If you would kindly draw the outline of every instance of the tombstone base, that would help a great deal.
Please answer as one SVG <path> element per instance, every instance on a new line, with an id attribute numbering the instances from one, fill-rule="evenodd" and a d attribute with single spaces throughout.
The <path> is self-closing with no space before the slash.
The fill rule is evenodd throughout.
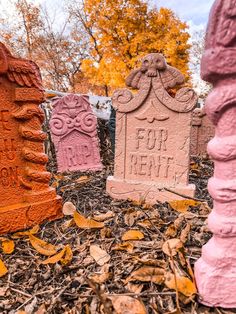
<path id="1" fill-rule="evenodd" d="M 224 248 L 223 246 L 217 247 L 213 238 L 205 245 L 203 246 L 202 253 L 202 257 L 195 263 L 194 268 L 194 272 L 199 295 L 199 302 L 208 306 L 213 307 L 236 308 L 236 300 L 235 296 L 236 286 L 236 267 L 235 244 L 235 237 L 232 237 L 231 243 L 232 245 Z"/>
<path id="2" fill-rule="evenodd" d="M 8 206 L 4 207 L 0 207 L 0 234 L 3 234 L 13 232 L 31 227 L 37 224 L 39 224 L 47 220 L 54 220 L 62 217 L 62 204 L 60 196 L 56 196 L 52 199 L 44 200 L 38 202 L 30 203 L 21 203 Z"/>
<path id="3" fill-rule="evenodd" d="M 152 183 L 148 182 L 142 182 L 142 183 L 134 181 L 122 180 L 117 179 L 112 176 L 107 177 L 106 189 L 107 193 L 113 198 L 120 199 L 129 199 L 137 201 L 145 200 L 145 202 L 151 204 L 155 204 L 157 201 L 162 202 L 168 201 L 186 199 L 174 193 L 164 190 L 164 187 L 168 188 L 173 191 L 180 194 L 190 197 L 194 197 L 195 189 L 195 185 L 191 184 L 184 186 L 180 185 L 173 187 L 169 186 L 159 185 L 155 182 Z"/>

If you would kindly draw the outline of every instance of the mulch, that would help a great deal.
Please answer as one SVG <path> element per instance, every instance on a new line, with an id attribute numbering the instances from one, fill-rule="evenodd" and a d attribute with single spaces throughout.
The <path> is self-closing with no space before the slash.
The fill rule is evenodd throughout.
<path id="1" fill-rule="evenodd" d="M 209 207 L 200 205 L 190 207 L 187 212 L 180 212 L 172 209 L 168 203 L 158 203 L 153 206 L 148 206 L 139 202 L 114 200 L 105 191 L 106 177 L 113 172 L 112 152 L 108 149 L 103 157 L 104 170 L 96 173 L 65 173 L 61 175 L 56 175 L 56 164 L 53 152 L 48 168 L 54 174 L 51 184 L 57 189 L 57 193 L 62 196 L 63 201 L 71 201 L 80 213 L 87 217 L 104 214 L 110 211 L 116 214 L 112 218 L 106 221 L 103 229 L 82 230 L 75 225 L 67 223 L 72 217 L 66 216 L 59 220 L 42 224 L 36 236 L 59 247 L 69 244 L 73 252 L 73 259 L 69 265 L 63 266 L 59 263 L 52 265 L 43 265 L 39 263 L 46 258 L 33 248 L 27 238 L 15 239 L 15 252 L 10 255 L 0 254 L 9 271 L 7 275 L 0 279 L 0 313 L 35 313 L 39 314 L 48 313 L 77 313 L 81 314 L 114 313 L 110 304 L 110 313 L 105 311 L 109 311 L 106 302 L 109 302 L 109 296 L 131 296 L 143 302 L 148 313 L 236 313 L 236 311 L 205 307 L 198 302 L 198 296 L 189 297 L 179 294 L 177 299 L 175 291 L 168 288 L 163 284 L 135 281 L 127 283 L 126 279 L 134 271 L 145 265 L 162 267 L 167 271 L 171 271 L 173 263 L 190 277 L 190 273 L 185 261 L 189 261 L 192 267 L 201 254 L 201 247 L 208 241 L 211 236 L 206 224 L 206 219 L 212 205 L 212 200 L 207 191 L 207 182 L 213 171 L 213 164 L 206 158 L 192 158 L 190 166 L 190 182 L 196 184 L 196 198 L 203 200 L 208 203 Z M 98 284 L 92 280 L 94 274 L 100 274 L 103 268 L 98 265 L 90 255 L 89 250 L 91 244 L 98 245 L 111 256 L 108 267 L 109 271 L 109 277 L 104 283 Z M 190 229 L 186 236 L 183 255 L 177 255 L 171 258 L 163 252 L 162 245 L 168 239 L 181 237 L 188 224 Z M 121 238 L 126 230 L 139 229 L 144 235 L 144 239 L 137 241 L 132 241 L 134 248 L 132 252 L 113 250 L 115 245 L 121 243 Z M 179 302 L 181 311 L 175 311 Z"/>

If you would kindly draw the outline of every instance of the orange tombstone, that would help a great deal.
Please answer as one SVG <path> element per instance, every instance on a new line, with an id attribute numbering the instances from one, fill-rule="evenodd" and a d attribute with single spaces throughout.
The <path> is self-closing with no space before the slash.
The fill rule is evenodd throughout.
<path id="1" fill-rule="evenodd" d="M 43 147 L 46 136 L 41 129 L 44 118 L 43 111 L 39 108 L 39 104 L 43 101 L 44 97 L 41 78 L 39 70 L 36 64 L 28 60 L 15 58 L 4 45 L 0 42 L 0 234 L 11 232 L 29 227 L 42 222 L 47 219 L 55 219 L 61 216 L 61 198 L 57 196 L 55 190 L 48 185 L 51 175 L 45 168 L 48 158 L 43 152 Z"/>

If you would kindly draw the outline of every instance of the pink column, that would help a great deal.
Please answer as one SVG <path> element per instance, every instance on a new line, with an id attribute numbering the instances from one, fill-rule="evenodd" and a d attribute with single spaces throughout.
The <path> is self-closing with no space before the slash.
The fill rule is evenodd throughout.
<path id="1" fill-rule="evenodd" d="M 208 219 L 209 228 L 213 232 L 213 236 L 207 244 L 202 248 L 202 255 L 195 265 L 195 274 L 198 290 L 200 297 L 200 302 L 210 306 L 219 306 L 227 308 L 236 308 L 236 0 L 216 0 L 212 8 L 207 31 L 205 51 L 202 60 L 202 78 L 207 81 L 213 83 L 213 90 L 209 95 L 207 99 L 205 109 L 208 116 L 216 128 L 215 136 L 208 144 L 208 153 L 214 161 L 214 176 L 209 180 L 208 185 L 209 192 L 213 198 L 214 202 L 214 207 Z"/>

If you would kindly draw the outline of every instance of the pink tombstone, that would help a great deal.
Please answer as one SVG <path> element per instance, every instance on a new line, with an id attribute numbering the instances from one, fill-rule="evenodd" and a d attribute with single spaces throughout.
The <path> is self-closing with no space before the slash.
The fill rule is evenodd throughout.
<path id="1" fill-rule="evenodd" d="M 236 80 L 236 0 L 216 0 L 211 11 L 207 32 L 205 51 L 202 60 L 202 78 L 207 81 L 213 83 L 213 90 L 209 95 L 206 102 L 205 109 L 208 116 L 215 126 L 215 137 L 208 143 L 208 152 L 214 161 L 215 166 L 214 171 L 214 176 L 208 181 L 208 188 L 210 193 L 214 200 L 214 207 L 208 219 L 209 228 L 213 232 L 213 236 L 207 244 L 202 248 L 202 257 L 195 263 L 195 273 L 197 285 L 200 296 L 200 302 L 210 306 L 219 306 L 227 308 L 236 308 L 236 302 L 236 195 Z"/>
<path id="2" fill-rule="evenodd" d="M 127 86 L 138 89 L 138 93 L 133 95 L 128 89 L 114 91 L 113 100 L 113 106 L 117 110 L 116 119 L 115 175 L 107 178 L 107 192 L 114 198 L 123 199 L 144 200 L 149 203 L 154 203 L 158 200 L 165 201 L 182 198 L 178 195 L 164 189 L 170 188 L 175 192 L 193 196 L 195 189 L 194 185 L 188 185 L 190 132 L 191 124 L 191 113 L 197 101 L 197 97 L 192 89 L 186 88 L 180 89 L 173 99 L 166 90 L 184 82 L 184 76 L 176 69 L 167 65 L 165 59 L 161 54 L 154 53 L 146 56 L 142 62 L 141 68 L 132 71 L 126 81 Z"/>
<path id="3" fill-rule="evenodd" d="M 195 156 L 198 155 L 203 156 L 207 154 L 207 144 L 214 136 L 215 132 L 215 128 L 214 126 L 205 113 L 204 108 L 198 108 L 194 109 L 192 117 L 191 139 L 190 140 L 190 154 Z"/>
<path id="4" fill-rule="evenodd" d="M 82 96 L 71 94 L 69 94 L 61 98 L 57 99 L 53 102 L 53 107 L 52 116 L 50 122 L 50 127 L 53 141 L 55 146 L 57 158 L 58 168 L 58 172 L 69 171 L 74 171 L 79 170 L 83 171 L 88 170 L 102 170 L 102 165 L 100 159 L 97 132 L 97 120 L 92 111 L 88 100 L 88 96 Z"/>

